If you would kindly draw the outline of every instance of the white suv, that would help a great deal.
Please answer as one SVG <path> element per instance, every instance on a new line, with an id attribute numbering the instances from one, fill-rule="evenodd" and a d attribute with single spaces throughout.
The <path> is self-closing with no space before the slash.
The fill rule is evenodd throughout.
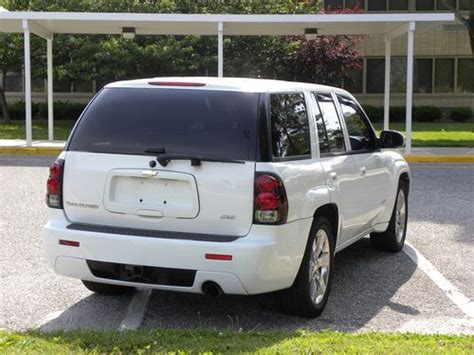
<path id="1" fill-rule="evenodd" d="M 64 150 L 51 167 L 47 187 L 48 221 L 44 228 L 44 237 L 49 260 L 57 273 L 80 279 L 89 290 L 104 294 L 124 293 L 136 287 L 210 294 L 260 294 L 276 291 L 284 312 L 309 317 L 319 316 L 327 301 L 334 269 L 334 254 L 370 233 L 375 248 L 395 252 L 402 248 L 406 234 L 409 167 L 398 151 L 383 149 L 403 146 L 403 136 L 398 132 L 384 131 L 378 139 L 366 115 L 352 95 L 343 90 L 327 86 L 281 81 L 227 78 L 155 78 L 111 83 L 99 92 L 84 111 L 72 132 Z"/>

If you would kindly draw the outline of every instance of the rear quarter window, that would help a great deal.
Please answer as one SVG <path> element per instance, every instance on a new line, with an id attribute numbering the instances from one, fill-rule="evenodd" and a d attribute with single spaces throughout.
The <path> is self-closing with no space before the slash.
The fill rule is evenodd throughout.
<path id="1" fill-rule="evenodd" d="M 69 151 L 145 155 L 145 150 L 151 148 L 164 148 L 168 154 L 196 154 L 225 159 L 255 160 L 256 150 L 256 137 L 259 94 L 251 93 L 181 89 L 143 88 L 107 88 L 102 90 L 85 111 L 72 136 L 68 147 Z"/>

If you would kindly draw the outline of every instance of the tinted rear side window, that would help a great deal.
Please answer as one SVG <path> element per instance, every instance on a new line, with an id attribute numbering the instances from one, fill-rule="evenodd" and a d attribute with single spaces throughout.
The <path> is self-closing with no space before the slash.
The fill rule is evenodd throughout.
<path id="1" fill-rule="evenodd" d="M 104 153 L 131 154 L 144 154 L 146 149 L 164 148 L 168 154 L 196 154 L 226 159 L 255 160 L 257 118 L 259 94 L 247 93 L 201 90 L 126 88 L 109 88 L 103 90 L 90 105 L 84 114 L 71 139 L 68 150 Z"/>
<path id="2" fill-rule="evenodd" d="M 303 94 L 295 93 L 297 94 L 274 94 L 270 95 L 270 110 L 272 137 L 272 151 L 274 157 L 283 158 L 288 157 L 309 158 L 311 153 L 309 124 L 306 106 Z"/>

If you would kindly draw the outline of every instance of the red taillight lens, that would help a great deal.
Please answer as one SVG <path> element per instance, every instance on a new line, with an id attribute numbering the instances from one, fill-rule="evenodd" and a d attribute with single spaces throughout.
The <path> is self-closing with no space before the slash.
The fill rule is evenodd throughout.
<path id="1" fill-rule="evenodd" d="M 50 167 L 49 176 L 47 182 L 47 187 L 46 204 L 51 208 L 56 208 L 63 209 L 62 196 L 62 183 L 64 167 L 64 160 L 58 158 Z"/>
<path id="2" fill-rule="evenodd" d="M 254 221 L 254 223 L 261 224 L 282 224 L 286 222 L 288 207 L 286 192 L 283 183 L 279 177 L 270 173 L 257 173 L 255 177 Z"/>

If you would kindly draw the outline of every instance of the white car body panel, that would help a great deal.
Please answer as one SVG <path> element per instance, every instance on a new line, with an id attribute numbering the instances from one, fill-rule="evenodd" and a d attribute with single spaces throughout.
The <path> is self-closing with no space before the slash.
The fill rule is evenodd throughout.
<path id="1" fill-rule="evenodd" d="M 311 141 L 311 157 L 307 159 L 266 162 L 245 161 L 241 164 L 202 161 L 201 166 L 191 166 L 187 160 L 174 161 L 167 166 L 149 167 L 149 162 L 155 158 L 149 155 L 109 154 L 65 151 L 57 158 L 65 160 L 63 193 L 64 209 L 49 208 L 48 221 L 44 228 L 44 237 L 48 260 L 58 274 L 85 280 L 136 287 L 136 283 L 95 277 L 88 266 L 86 260 L 156 267 L 196 270 L 193 286 L 187 287 L 139 283 L 140 287 L 200 293 L 203 282 L 214 281 L 228 294 L 256 294 L 288 288 L 292 285 L 300 267 L 315 214 L 320 207 L 331 205 L 337 208 L 338 216 L 336 248 L 336 253 L 369 233 L 385 231 L 393 211 L 399 179 L 402 174 L 410 174 L 408 165 L 399 152 L 385 149 L 363 154 L 355 154 L 348 149 L 347 154 L 320 157 L 313 104 L 309 98 L 310 92 L 324 91 L 354 97 L 343 90 L 319 85 L 247 79 L 186 78 L 156 78 L 108 84 L 109 88 L 146 88 L 150 80 L 193 81 L 207 83 L 201 90 L 239 91 L 266 94 L 274 92 L 304 92 L 309 118 Z M 253 224 L 254 182 L 255 172 L 270 172 L 280 177 L 285 188 L 289 207 L 286 223 L 279 225 Z M 145 237 L 69 229 L 70 224 L 98 225 L 182 233 L 199 233 L 216 237 L 214 241 Z M 208 253 L 232 255 L 232 261 L 208 260 L 204 257 Z M 78 241 L 79 247 L 60 245 L 59 240 Z M 346 146 L 349 146 L 346 127 L 344 127 Z M 235 237 L 233 241 L 224 240 L 225 235 Z"/>

